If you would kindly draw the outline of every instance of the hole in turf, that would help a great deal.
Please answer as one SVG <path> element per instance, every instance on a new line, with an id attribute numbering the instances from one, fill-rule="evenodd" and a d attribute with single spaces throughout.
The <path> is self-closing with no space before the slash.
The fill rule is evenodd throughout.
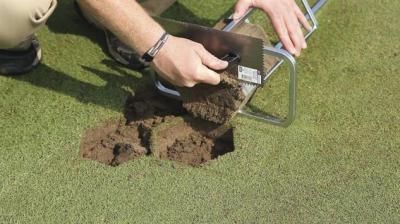
<path id="1" fill-rule="evenodd" d="M 209 122 L 189 117 L 182 107 L 181 103 L 160 95 L 151 89 L 150 91 L 139 92 L 134 96 L 128 97 L 125 107 L 125 118 L 106 123 L 101 127 L 89 130 L 84 135 L 81 142 L 81 155 L 85 158 L 90 159 L 113 166 L 117 166 L 123 163 L 148 155 L 153 155 L 157 158 L 161 159 L 174 161 L 192 166 L 199 166 L 224 154 L 234 151 L 233 136 L 233 128 L 227 125 L 219 125 Z"/>

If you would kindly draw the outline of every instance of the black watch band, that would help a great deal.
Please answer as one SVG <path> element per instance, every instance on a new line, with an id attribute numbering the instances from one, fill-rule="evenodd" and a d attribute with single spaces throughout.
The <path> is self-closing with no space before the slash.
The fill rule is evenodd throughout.
<path id="1" fill-rule="evenodd" d="M 157 43 L 141 56 L 140 60 L 143 64 L 148 65 L 151 63 L 156 55 L 166 43 L 169 37 L 169 33 L 165 32 L 163 34 L 157 42 Z"/>

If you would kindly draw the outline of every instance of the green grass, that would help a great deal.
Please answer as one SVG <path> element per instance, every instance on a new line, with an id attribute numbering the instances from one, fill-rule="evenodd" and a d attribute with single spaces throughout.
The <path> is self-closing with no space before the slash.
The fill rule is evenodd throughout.
<path id="1" fill-rule="evenodd" d="M 56 13 L 39 35 L 44 52 L 43 64 L 31 74 L 14 78 L 0 76 L 0 223 L 243 223 L 333 223 L 342 222 L 365 223 L 400 223 L 400 90 L 400 2 L 385 0 L 331 0 L 319 15 L 320 29 L 310 40 L 309 47 L 298 61 L 299 80 L 298 87 L 298 116 L 293 125 L 286 129 L 280 128 L 239 117 L 235 119 L 235 151 L 222 157 L 214 163 L 203 168 L 175 167 L 168 162 L 148 157 L 113 168 L 78 157 L 80 138 L 85 130 L 107 119 L 120 116 L 125 97 L 129 92 L 146 83 L 141 74 L 122 68 L 105 54 L 102 33 L 84 24 L 72 9 L 71 1 L 61 1 Z M 233 1 L 205 1 L 181 0 L 179 6 L 166 13 L 167 16 L 210 25 L 221 17 Z M 279 73 L 264 90 L 260 91 L 252 103 L 259 108 L 272 112 L 282 110 L 285 102 L 285 73 Z"/>

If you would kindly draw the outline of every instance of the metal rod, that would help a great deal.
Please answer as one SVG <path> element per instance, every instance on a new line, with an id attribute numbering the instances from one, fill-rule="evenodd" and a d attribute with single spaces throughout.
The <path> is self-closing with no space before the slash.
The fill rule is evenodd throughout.
<path id="1" fill-rule="evenodd" d="M 327 0 L 320 0 L 314 4 L 311 9 L 314 14 L 316 14 L 322 7 L 323 6 L 329 1 Z M 306 18 L 309 19 L 310 19 L 309 15 L 306 15 Z"/>
<path id="2" fill-rule="evenodd" d="M 249 8 L 242 17 L 236 20 L 234 20 L 232 19 L 233 15 L 232 15 L 228 18 L 231 20 L 222 30 L 222 31 L 229 32 L 233 30 L 236 27 L 240 25 L 245 22 L 247 18 L 251 15 L 254 10 L 253 8 Z"/>

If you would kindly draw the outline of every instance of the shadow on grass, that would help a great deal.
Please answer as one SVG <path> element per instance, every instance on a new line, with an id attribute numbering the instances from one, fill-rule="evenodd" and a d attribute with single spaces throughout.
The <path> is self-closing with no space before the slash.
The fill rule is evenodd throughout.
<path id="1" fill-rule="evenodd" d="M 102 63 L 112 69 L 115 73 L 105 72 L 92 67 L 77 65 L 70 66 L 81 66 L 83 70 L 98 76 L 106 82 L 106 86 L 99 86 L 78 80 L 67 74 L 56 70 L 44 64 L 41 65 L 31 73 L 21 76 L 13 77 L 17 80 L 29 83 L 36 86 L 64 94 L 75 98 L 82 103 L 91 104 L 95 104 L 116 111 L 121 111 L 123 104 L 123 100 L 130 92 L 124 87 L 134 85 L 143 84 L 143 82 L 150 82 L 150 79 L 141 80 L 132 76 L 122 69 L 119 64 L 111 60 L 103 60 Z M 57 33 L 66 34 L 71 34 L 88 38 L 94 43 L 98 45 L 103 51 L 108 53 L 106 45 L 103 31 L 86 22 L 79 14 L 74 6 L 74 1 L 59 1 L 59 5 L 47 24 L 50 31 Z M 196 15 L 183 5 L 177 2 L 161 16 L 208 26 L 212 25 L 217 21 L 201 18 Z M 227 17 L 227 13 L 221 17 Z"/>
<path id="2" fill-rule="evenodd" d="M 210 27 L 214 26 L 217 22 L 223 18 L 227 18 L 230 14 L 230 13 L 233 9 L 233 7 L 232 7 L 225 12 L 221 17 L 216 20 L 209 19 L 200 17 L 194 13 L 189 9 L 185 6 L 183 5 L 178 2 L 177 2 L 167 10 L 161 15 L 161 17 L 178 20 L 180 21 L 201 25 L 206 26 L 210 26 Z"/>
<path id="3" fill-rule="evenodd" d="M 60 34 L 71 34 L 79 36 L 83 36 L 87 38 L 92 42 L 96 44 L 106 53 L 108 53 L 105 38 L 104 32 L 100 29 L 96 28 L 95 26 L 90 24 L 83 18 L 81 16 L 76 9 L 76 6 L 74 5 L 74 1 L 59 1 L 58 5 L 55 11 L 48 21 L 47 24 L 48 27 L 52 32 Z"/>
<path id="4" fill-rule="evenodd" d="M 132 93 L 128 90 L 128 86 L 143 84 L 148 79 L 140 79 L 133 76 L 122 69 L 117 63 L 110 60 L 105 60 L 101 62 L 116 72 L 107 72 L 99 70 L 99 69 L 86 66 L 81 66 L 83 70 L 97 76 L 105 81 L 105 85 L 101 86 L 96 85 L 76 79 L 67 74 L 53 69 L 43 64 L 29 74 L 14 77 L 14 79 L 32 84 L 39 87 L 61 93 L 70 96 L 83 103 L 88 104 L 94 104 L 116 111 L 121 111 L 123 106 L 125 97 Z"/>

